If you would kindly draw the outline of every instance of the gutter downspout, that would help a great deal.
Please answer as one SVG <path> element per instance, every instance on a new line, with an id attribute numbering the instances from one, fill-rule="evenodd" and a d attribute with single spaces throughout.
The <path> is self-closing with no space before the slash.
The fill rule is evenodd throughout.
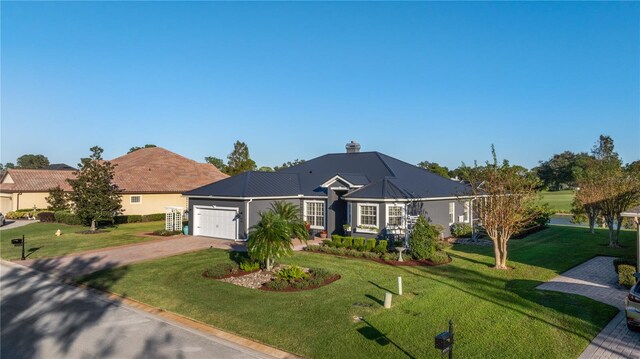
<path id="1" fill-rule="evenodd" d="M 248 240 L 249 228 L 249 222 L 250 216 L 249 209 L 249 205 L 253 200 L 253 198 L 250 198 L 245 204 L 245 231 L 246 237 L 245 241 Z"/>

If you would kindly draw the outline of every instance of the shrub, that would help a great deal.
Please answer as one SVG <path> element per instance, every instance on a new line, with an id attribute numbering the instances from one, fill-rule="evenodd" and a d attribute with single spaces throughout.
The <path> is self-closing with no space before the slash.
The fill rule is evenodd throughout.
<path id="1" fill-rule="evenodd" d="M 413 257 L 418 260 L 423 259 L 428 259 L 436 250 L 436 246 L 435 242 L 439 235 L 437 228 L 429 223 L 423 216 L 419 216 L 413 230 L 410 235 L 409 244 L 409 248 Z"/>
<path id="2" fill-rule="evenodd" d="M 247 260 L 245 260 L 240 263 L 239 268 L 244 271 L 249 272 L 251 272 L 259 269 L 260 267 L 260 263 L 255 261 Z"/>
<path id="3" fill-rule="evenodd" d="M 326 240 L 322 240 L 322 244 L 326 246 L 332 246 L 333 242 L 332 240 L 324 239 Z"/>
<path id="4" fill-rule="evenodd" d="M 343 247 L 342 242 L 343 244 L 343 237 L 338 235 L 332 235 L 332 240 L 334 244 L 334 247 L 339 248 Z"/>
<path id="5" fill-rule="evenodd" d="M 40 212 L 42 213 L 38 213 L 37 217 L 40 222 L 55 222 L 55 213 L 53 212 Z"/>
<path id="6" fill-rule="evenodd" d="M 432 263 L 437 264 L 442 264 L 447 263 L 449 262 L 449 258 L 446 252 L 442 251 L 436 251 L 428 258 L 426 258 L 432 262 Z"/>
<path id="7" fill-rule="evenodd" d="M 386 261 L 397 261 L 398 259 L 399 258 L 397 253 L 386 253 L 382 254 L 381 258 Z"/>
<path id="8" fill-rule="evenodd" d="M 164 236 L 171 236 L 179 234 L 182 234 L 182 231 L 170 231 L 165 229 L 162 229 L 151 232 L 155 235 Z"/>
<path id="9" fill-rule="evenodd" d="M 303 248 L 305 249 L 303 250 L 307 251 L 316 252 L 321 251 L 321 246 L 319 245 L 309 245 Z"/>
<path id="10" fill-rule="evenodd" d="M 435 246 L 437 251 L 441 251 L 452 246 L 451 245 L 449 242 L 443 240 L 439 240 L 435 242 Z"/>
<path id="11" fill-rule="evenodd" d="M 287 281 L 281 280 L 276 279 L 271 281 L 266 284 L 266 286 L 270 289 L 278 291 L 283 290 L 289 287 L 289 283 Z"/>
<path id="12" fill-rule="evenodd" d="M 370 238 L 365 240 L 365 251 L 373 252 L 374 249 L 376 245 L 376 240 L 372 238 Z"/>
<path id="13" fill-rule="evenodd" d="M 365 240 L 365 238 L 361 237 L 357 237 L 353 239 L 353 248 L 358 249 L 356 250 L 361 251 L 365 250 L 365 244 L 364 246 Z"/>
<path id="14" fill-rule="evenodd" d="M 74 214 L 68 211 L 56 211 L 54 214 L 55 220 L 56 222 L 65 224 L 70 225 L 79 225 L 83 224 L 80 218 Z"/>
<path id="15" fill-rule="evenodd" d="M 316 278 L 322 278 L 323 280 L 332 275 L 329 271 L 323 268 L 311 268 L 310 271 Z"/>
<path id="16" fill-rule="evenodd" d="M 353 237 L 342 237 L 343 245 L 345 248 L 353 248 Z"/>
<path id="17" fill-rule="evenodd" d="M 374 251 L 375 252 L 381 254 L 383 254 L 387 252 L 388 245 L 388 241 L 386 240 L 379 240 L 377 245 L 375 246 Z"/>
<path id="18" fill-rule="evenodd" d="M 213 278 L 220 278 L 225 276 L 225 275 L 233 273 L 237 271 L 238 267 L 237 263 L 233 262 L 225 262 L 221 263 L 217 263 L 210 267 L 205 271 L 206 276 Z"/>
<path id="19" fill-rule="evenodd" d="M 276 277 L 281 280 L 288 281 L 293 281 L 307 278 L 308 274 L 303 271 L 303 269 L 295 265 L 294 265 L 283 268 L 276 273 Z"/>
<path id="20" fill-rule="evenodd" d="M 617 258 L 613 260 L 613 265 L 616 273 L 619 273 L 619 268 L 617 268 L 621 265 L 625 265 L 636 266 L 636 260 L 629 258 Z"/>
<path id="21" fill-rule="evenodd" d="M 620 284 L 629 288 L 633 286 L 635 283 L 635 279 L 634 275 L 636 271 L 635 267 L 628 265 L 624 264 L 620 264 L 622 265 L 618 266 L 619 284 Z"/>
<path id="22" fill-rule="evenodd" d="M 450 231 L 452 236 L 459 238 L 463 238 L 462 237 L 466 238 L 471 237 L 472 233 L 472 229 L 471 225 L 464 223 L 455 223 L 450 226 Z"/>

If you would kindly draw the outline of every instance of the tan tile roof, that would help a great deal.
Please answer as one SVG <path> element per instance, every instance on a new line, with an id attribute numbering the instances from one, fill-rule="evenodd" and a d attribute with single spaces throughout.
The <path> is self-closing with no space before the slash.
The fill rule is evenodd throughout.
<path id="1" fill-rule="evenodd" d="M 2 179 L 6 182 L 8 175 L 13 181 L 13 183 L 5 183 L 0 184 L 0 191 L 5 192 L 45 192 L 52 188 L 59 186 L 66 191 L 72 190 L 65 179 L 76 177 L 73 174 L 74 171 L 64 170 L 30 169 L 8 169 Z"/>
<path id="2" fill-rule="evenodd" d="M 124 193 L 181 193 L 229 177 L 211 164 L 205 163 L 199 163 L 159 147 L 141 149 L 115 159 L 110 162 L 116 166 L 114 181 Z M 72 190 L 65 180 L 74 177 L 73 171 L 37 169 L 11 169 L 7 171 L 14 183 L 0 184 L 0 192 L 43 192 L 59 185 L 66 191 Z"/>
<path id="3" fill-rule="evenodd" d="M 199 163 L 159 147 L 154 148 L 143 148 L 126 155 L 110 160 L 112 164 L 116 165 L 114 181 L 124 192 L 135 193 L 181 193 L 229 177 L 210 163 Z"/>

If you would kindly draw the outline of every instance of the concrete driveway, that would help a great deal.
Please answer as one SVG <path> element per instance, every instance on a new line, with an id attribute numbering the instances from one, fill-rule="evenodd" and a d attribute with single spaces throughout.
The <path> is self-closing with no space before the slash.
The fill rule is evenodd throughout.
<path id="1" fill-rule="evenodd" d="M 7 219 L 4 226 L 0 227 L 0 231 L 3 230 L 11 229 L 16 228 L 35 223 L 36 223 L 40 222 L 36 220 L 11 220 Z"/>
<path id="2" fill-rule="evenodd" d="M 628 331 L 624 314 L 624 298 L 628 295 L 628 291 L 617 284 L 618 277 L 614 270 L 613 263 L 614 257 L 599 256 L 590 260 L 537 287 L 538 289 L 556 291 L 581 295 L 617 307 L 621 311 L 594 339 L 581 355 L 579 359 L 606 358 L 640 358 L 640 333 Z"/>
<path id="3" fill-rule="evenodd" d="M 24 358 L 45 358 L 49 359 L 66 358 L 175 358 L 188 359 L 211 358 L 270 358 L 272 357 L 218 337 L 208 335 L 173 322 L 132 308 L 116 300 L 108 299 L 94 292 L 63 284 L 42 273 L 38 273 L 28 268 L 9 263 L 0 263 L 0 285 L 2 292 L 0 303 L 0 357 L 17 359 Z"/>
<path id="4" fill-rule="evenodd" d="M 244 248 L 244 244 L 231 241 L 205 237 L 185 236 L 179 236 L 122 246 L 107 248 L 53 258 L 48 258 L 20 261 L 15 262 L 43 272 L 54 274 L 60 277 L 71 278 L 101 270 L 124 266 L 128 264 L 211 248 L 228 249 Z"/>

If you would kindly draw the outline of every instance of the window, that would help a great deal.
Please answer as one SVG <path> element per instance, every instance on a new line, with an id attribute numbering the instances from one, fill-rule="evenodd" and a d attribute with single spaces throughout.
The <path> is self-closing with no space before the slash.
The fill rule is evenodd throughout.
<path id="1" fill-rule="evenodd" d="M 455 202 L 450 202 L 449 205 L 449 224 L 451 224 L 455 222 Z"/>
<path id="2" fill-rule="evenodd" d="M 387 210 L 387 226 L 392 227 L 404 227 L 404 205 L 398 204 L 388 204 L 386 208 Z"/>
<path id="3" fill-rule="evenodd" d="M 370 227 L 368 228 L 364 228 L 364 231 L 377 232 L 377 231 L 372 229 L 378 227 L 378 204 L 358 204 L 358 227 Z"/>
<path id="4" fill-rule="evenodd" d="M 137 204 L 141 203 L 141 196 L 139 195 L 134 195 L 130 196 L 130 203 L 133 204 Z"/>
<path id="5" fill-rule="evenodd" d="M 305 219 L 311 226 L 311 228 L 318 229 L 324 229 L 325 221 L 325 203 L 321 201 L 304 201 L 305 209 Z"/>
<path id="6" fill-rule="evenodd" d="M 470 204 L 470 202 L 468 201 L 464 203 L 464 210 L 463 214 L 464 218 L 464 222 L 467 223 L 469 222 Z"/>

